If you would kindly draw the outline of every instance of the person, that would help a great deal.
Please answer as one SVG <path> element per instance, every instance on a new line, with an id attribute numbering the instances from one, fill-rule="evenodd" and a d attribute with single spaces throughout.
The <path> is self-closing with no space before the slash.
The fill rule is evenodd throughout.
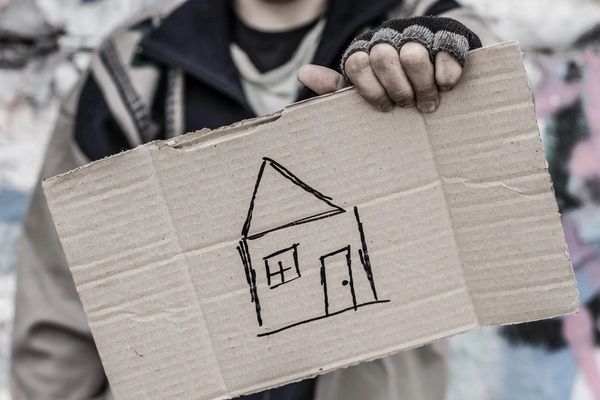
<path id="1" fill-rule="evenodd" d="M 460 79 L 467 51 L 480 46 L 479 37 L 489 43 L 493 38 L 475 15 L 452 0 L 193 0 L 162 5 L 131 20 L 108 37 L 96 53 L 88 71 L 62 106 L 58 123 L 50 141 L 41 174 L 41 180 L 155 139 L 163 139 L 205 127 L 214 128 L 280 109 L 284 105 L 352 85 L 365 100 L 384 113 L 396 106 L 414 107 L 423 112 L 434 112 L 440 101 L 439 91 L 451 90 Z M 24 226 L 24 237 L 19 259 L 11 370 L 11 386 L 14 399 L 103 399 L 111 397 L 107 380 L 39 184 L 37 185 Z M 248 397 L 255 399 L 442 399 L 446 376 L 443 352 L 431 345 L 353 367 Z"/>

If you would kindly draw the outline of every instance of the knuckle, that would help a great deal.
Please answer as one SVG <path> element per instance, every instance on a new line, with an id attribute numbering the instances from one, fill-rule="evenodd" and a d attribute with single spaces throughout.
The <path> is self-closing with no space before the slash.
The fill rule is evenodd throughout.
<path id="1" fill-rule="evenodd" d="M 456 85 L 460 79 L 462 71 L 463 70 L 459 69 L 442 67 L 437 70 L 436 76 L 436 80 L 439 87 L 446 88 L 450 88 Z"/>
<path id="2" fill-rule="evenodd" d="M 404 88 L 396 88 L 394 89 L 390 89 L 388 93 L 391 99 L 396 103 L 400 105 L 406 105 L 414 103 L 414 94 L 412 90 Z"/>
<path id="3" fill-rule="evenodd" d="M 449 74 L 439 74 L 436 80 L 437 80 L 437 84 L 442 88 L 447 89 L 451 88 L 455 86 L 458 80 L 458 79 Z"/>
<path id="4" fill-rule="evenodd" d="M 391 45 L 387 44 L 377 44 L 371 49 L 370 54 L 370 62 L 373 67 L 379 69 L 385 69 L 394 66 L 398 58 L 398 53 Z"/>
<path id="5" fill-rule="evenodd" d="M 364 98 L 371 103 L 375 104 L 376 105 L 384 103 L 386 101 L 386 97 L 385 93 L 378 91 L 373 90 L 371 91 L 365 91 L 363 95 Z"/>
<path id="6" fill-rule="evenodd" d="M 370 68 L 370 57 L 366 52 L 360 51 L 351 55 L 347 60 L 345 64 L 345 71 L 348 76 L 357 75 L 363 72 L 365 69 Z"/>
<path id="7" fill-rule="evenodd" d="M 416 91 L 416 95 L 419 101 L 436 101 L 438 96 L 437 89 L 434 87 L 426 87 Z"/>
<path id="8" fill-rule="evenodd" d="M 359 87 L 359 92 L 364 99 L 375 106 L 379 107 L 389 101 L 385 92 L 385 91 L 374 88 L 368 87 Z"/>
<path id="9" fill-rule="evenodd" d="M 429 54 L 428 50 L 423 46 L 419 44 L 415 43 L 407 43 L 401 48 L 400 53 L 400 59 L 402 64 L 407 70 L 412 71 L 417 71 L 421 69 L 426 66 L 430 63 Z"/>

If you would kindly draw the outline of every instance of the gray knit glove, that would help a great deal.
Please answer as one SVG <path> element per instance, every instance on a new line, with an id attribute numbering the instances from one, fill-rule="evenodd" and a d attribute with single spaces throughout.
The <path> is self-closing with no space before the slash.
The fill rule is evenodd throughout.
<path id="1" fill-rule="evenodd" d="M 468 52 L 474 49 L 482 47 L 480 39 L 476 34 L 461 23 L 451 18 L 425 16 L 403 19 L 389 20 L 378 27 L 362 34 L 355 38 L 343 54 L 341 62 L 341 70 L 345 76 L 344 65 L 349 56 L 356 52 L 361 51 L 369 53 L 372 47 L 380 43 L 388 43 L 398 50 L 407 42 L 418 42 L 424 45 L 429 51 L 432 61 L 437 53 L 441 51 L 449 53 L 458 61 L 460 65 L 464 66 Z"/>

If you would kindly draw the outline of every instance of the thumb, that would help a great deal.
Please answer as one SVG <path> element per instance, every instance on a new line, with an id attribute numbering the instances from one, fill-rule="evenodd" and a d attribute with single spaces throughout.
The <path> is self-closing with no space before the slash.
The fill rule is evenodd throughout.
<path id="1" fill-rule="evenodd" d="M 312 64 L 308 64 L 301 67 L 298 71 L 298 80 L 307 87 L 315 92 L 319 95 L 334 92 L 348 86 L 345 78 L 339 73 L 329 68 Z"/>

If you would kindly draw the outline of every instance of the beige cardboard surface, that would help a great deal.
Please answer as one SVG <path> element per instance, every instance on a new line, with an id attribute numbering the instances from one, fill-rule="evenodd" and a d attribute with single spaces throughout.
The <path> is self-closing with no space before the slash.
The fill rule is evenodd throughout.
<path id="1" fill-rule="evenodd" d="M 190 134 L 165 142 L 155 142 L 47 180 L 43 185 L 52 214 L 116 399 L 213 399 L 230 397 L 279 385 L 488 325 L 535 320 L 577 311 L 578 297 L 535 119 L 532 101 L 518 45 L 510 43 L 472 52 L 461 84 L 452 92 L 443 94 L 440 110 L 431 115 L 400 109 L 384 114 L 373 110 L 352 90 L 293 105 L 278 114 L 215 131 Z"/>

